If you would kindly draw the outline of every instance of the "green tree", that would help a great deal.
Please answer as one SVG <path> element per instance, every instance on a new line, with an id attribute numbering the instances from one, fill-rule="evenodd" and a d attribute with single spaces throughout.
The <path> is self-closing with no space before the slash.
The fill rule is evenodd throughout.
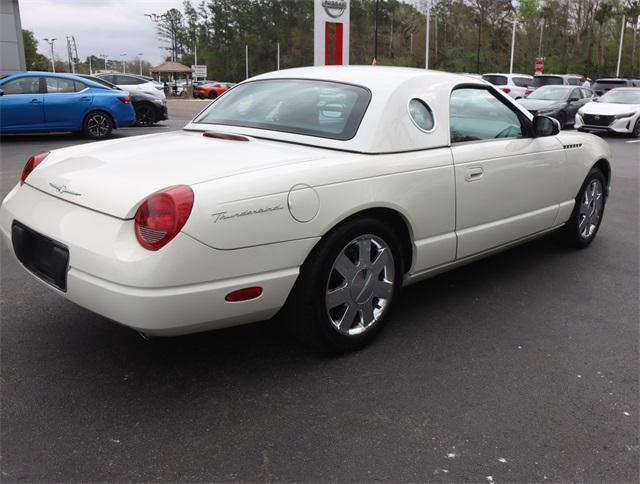
<path id="1" fill-rule="evenodd" d="M 49 69 L 50 62 L 47 57 L 37 52 L 38 42 L 35 37 L 33 32 L 29 30 L 23 29 L 22 31 L 25 54 L 26 70 L 45 71 Z"/>

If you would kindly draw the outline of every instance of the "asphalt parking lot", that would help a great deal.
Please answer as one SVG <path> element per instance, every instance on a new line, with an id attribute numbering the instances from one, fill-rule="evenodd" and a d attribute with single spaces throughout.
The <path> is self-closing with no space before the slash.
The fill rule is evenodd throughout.
<path id="1" fill-rule="evenodd" d="M 3 241 L 1 256 L 1 481 L 404 481 L 485 482 L 526 481 L 637 482 L 640 471 L 639 422 L 639 227 L 640 143 L 621 137 L 606 137 L 613 150 L 613 190 L 598 237 L 587 251 L 567 251 L 547 237 L 407 288 L 384 334 L 371 347 L 352 355 L 333 357 L 313 352 L 288 339 L 273 323 L 261 323 L 193 336 L 145 341 L 133 332 L 58 297 L 22 270 Z M 17 180 L 27 158 L 40 151 L 86 142 L 76 135 L 2 137 L 0 194 L 3 198 Z M 171 101 L 171 120 L 156 127 L 118 130 L 116 137 L 179 129 L 206 101 Z"/>

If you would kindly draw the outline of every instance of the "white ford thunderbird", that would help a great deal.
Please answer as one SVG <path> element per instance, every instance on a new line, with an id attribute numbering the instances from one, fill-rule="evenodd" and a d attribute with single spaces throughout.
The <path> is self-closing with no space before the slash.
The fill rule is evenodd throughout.
<path id="1" fill-rule="evenodd" d="M 601 222 L 611 177 L 608 143 L 591 134 L 560 132 L 556 121 L 542 116 L 534 117 L 483 80 L 439 72 L 378 66 L 303 68 L 264 74 L 239 84 L 206 108 L 183 131 L 99 142 L 37 154 L 27 162 L 20 183 L 5 197 L 0 210 L 0 227 L 24 268 L 61 295 L 106 317 L 150 335 L 175 335 L 230 326 L 270 318 L 278 313 L 300 337 L 339 351 L 362 347 L 380 331 L 402 286 L 553 231 L 573 247 L 587 247 L 595 237 Z"/>

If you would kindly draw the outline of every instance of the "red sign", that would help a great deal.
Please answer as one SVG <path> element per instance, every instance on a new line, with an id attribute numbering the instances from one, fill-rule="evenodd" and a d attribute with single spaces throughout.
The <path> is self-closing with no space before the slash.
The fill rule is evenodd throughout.
<path id="1" fill-rule="evenodd" d="M 535 72 L 538 73 L 542 73 L 544 69 L 544 57 L 537 57 L 535 63 Z"/>

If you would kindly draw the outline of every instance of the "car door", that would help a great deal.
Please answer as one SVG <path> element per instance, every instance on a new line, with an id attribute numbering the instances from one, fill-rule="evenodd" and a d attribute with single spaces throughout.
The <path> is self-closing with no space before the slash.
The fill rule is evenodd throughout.
<path id="1" fill-rule="evenodd" d="M 24 76 L 9 80 L 0 86 L 4 93 L 0 98 L 0 129 L 5 130 L 14 130 L 37 129 L 43 127 L 44 121 L 43 96 L 41 78 L 38 76 Z"/>
<path id="2" fill-rule="evenodd" d="M 569 95 L 567 107 L 567 120 L 573 120 L 579 108 L 585 104 L 585 100 L 583 94 L 582 89 L 578 88 L 574 88 Z"/>
<path id="3" fill-rule="evenodd" d="M 44 112 L 46 126 L 55 129 L 64 129 L 81 130 L 84 117 L 92 103 L 92 96 L 87 86 L 82 82 L 71 79 L 58 77 L 45 77 Z"/>
<path id="4" fill-rule="evenodd" d="M 452 90 L 450 101 L 450 137 L 455 170 L 457 254 L 458 259 L 480 253 L 547 229 L 553 226 L 564 191 L 566 163 L 562 143 L 555 137 L 533 137 L 531 123 L 525 115 L 491 88 L 482 86 L 463 87 Z"/>

